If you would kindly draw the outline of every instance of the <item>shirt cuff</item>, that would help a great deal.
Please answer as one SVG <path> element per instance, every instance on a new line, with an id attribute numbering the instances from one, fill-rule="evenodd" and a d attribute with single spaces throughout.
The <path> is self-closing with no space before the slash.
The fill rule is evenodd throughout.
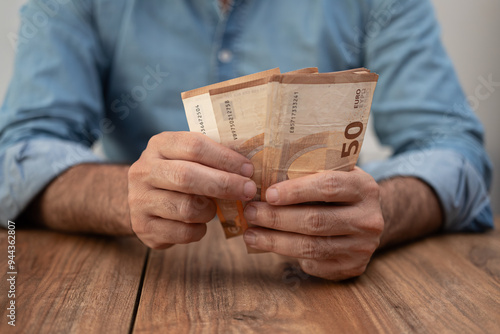
<path id="1" fill-rule="evenodd" d="M 49 139 L 36 139 L 17 143 L 0 152 L 0 179 L 5 181 L 0 183 L 0 226 L 6 227 L 9 220 L 14 220 L 26 207 L 35 196 L 51 181 L 60 174 L 72 166 L 83 163 L 102 162 L 88 147 L 72 142 Z"/>
<path id="2" fill-rule="evenodd" d="M 494 228 L 493 218 L 488 191 L 483 178 L 466 158 L 457 152 L 449 150 L 423 150 L 403 153 L 384 161 L 372 162 L 362 166 L 365 171 L 372 175 L 377 182 L 399 176 L 408 176 L 420 179 L 433 188 L 441 202 L 445 216 L 444 231 L 466 231 L 481 232 Z"/>

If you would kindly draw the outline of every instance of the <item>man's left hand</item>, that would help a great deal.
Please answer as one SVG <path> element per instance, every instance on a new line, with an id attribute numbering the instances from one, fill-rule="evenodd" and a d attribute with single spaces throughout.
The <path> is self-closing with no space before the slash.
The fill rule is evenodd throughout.
<path id="1" fill-rule="evenodd" d="M 312 275 L 333 280 L 341 280 L 361 275 L 365 270 L 372 255 L 379 246 L 384 224 L 380 201 L 380 187 L 369 174 L 357 167 L 351 172 L 328 171 L 278 183 L 267 189 L 266 196 L 267 202 L 250 202 L 245 209 L 245 217 L 249 224 L 257 226 L 245 231 L 244 240 L 251 247 L 297 258 L 303 271 Z"/>

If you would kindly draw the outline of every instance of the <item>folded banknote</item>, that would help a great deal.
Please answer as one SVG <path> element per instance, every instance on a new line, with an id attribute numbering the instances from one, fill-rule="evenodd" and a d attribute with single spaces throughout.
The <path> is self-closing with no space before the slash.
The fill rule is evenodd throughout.
<path id="1" fill-rule="evenodd" d="M 253 200 L 265 200 L 265 190 L 275 183 L 327 170 L 352 170 L 357 162 L 367 125 L 374 91 L 379 76 L 363 68 L 339 72 L 319 73 L 316 67 L 281 74 L 279 69 L 273 69 L 181 93 L 190 130 L 201 133 L 247 157 L 255 165 L 253 178 L 259 191 Z M 246 202 L 216 199 L 217 213 L 227 238 L 240 235 L 249 227 L 242 214 Z"/>

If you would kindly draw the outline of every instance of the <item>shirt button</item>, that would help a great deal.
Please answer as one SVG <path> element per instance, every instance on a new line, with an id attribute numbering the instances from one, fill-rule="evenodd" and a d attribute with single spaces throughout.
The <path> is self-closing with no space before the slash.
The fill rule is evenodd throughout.
<path id="1" fill-rule="evenodd" d="M 229 63 L 233 59 L 233 55 L 231 51 L 227 49 L 223 49 L 219 51 L 218 56 L 219 61 L 223 63 Z"/>

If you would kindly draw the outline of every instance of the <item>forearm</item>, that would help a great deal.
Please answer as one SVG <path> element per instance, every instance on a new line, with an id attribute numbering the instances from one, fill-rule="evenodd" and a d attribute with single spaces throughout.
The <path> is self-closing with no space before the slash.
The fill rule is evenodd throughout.
<path id="1" fill-rule="evenodd" d="M 129 166 L 120 165 L 81 164 L 67 170 L 46 187 L 44 191 L 32 202 L 21 217 L 35 224 L 40 225 L 56 230 L 72 232 L 83 232 L 114 235 L 132 235 L 129 214 L 127 195 L 128 180 L 127 175 Z"/>
<path id="2" fill-rule="evenodd" d="M 439 230 L 443 223 L 443 215 L 438 198 L 432 189 L 425 183 L 416 178 L 408 177 L 400 177 L 388 180 L 380 182 L 380 192 L 382 212 L 384 217 L 385 224 L 381 239 L 380 248 L 399 243 L 411 240 L 430 234 Z"/>

